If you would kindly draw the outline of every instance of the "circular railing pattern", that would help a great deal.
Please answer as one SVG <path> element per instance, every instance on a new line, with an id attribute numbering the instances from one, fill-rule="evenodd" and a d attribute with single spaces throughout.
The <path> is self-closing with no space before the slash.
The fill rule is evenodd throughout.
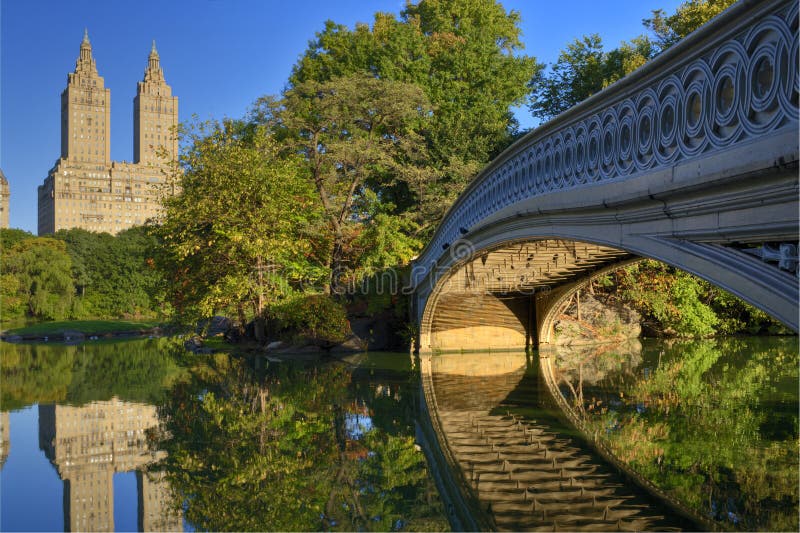
<path id="1" fill-rule="evenodd" d="M 415 269 L 413 284 L 418 284 L 450 244 L 489 215 L 521 200 L 546 193 L 628 178 L 784 128 L 797 126 L 800 85 L 798 81 L 798 5 L 794 2 L 783 2 L 774 13 L 764 17 L 732 37 L 724 38 L 707 56 L 676 60 L 643 80 L 641 89 L 604 107 L 598 104 L 579 117 L 543 137 L 532 136 L 529 146 L 519 148 L 514 156 L 488 174 L 452 209 L 417 263 L 422 269 Z"/>

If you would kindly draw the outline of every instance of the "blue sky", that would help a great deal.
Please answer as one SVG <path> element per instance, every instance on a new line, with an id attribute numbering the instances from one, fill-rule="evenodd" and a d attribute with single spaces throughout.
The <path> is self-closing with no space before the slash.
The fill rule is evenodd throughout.
<path id="1" fill-rule="evenodd" d="M 11 186 L 10 226 L 36 233 L 36 191 L 60 154 L 60 95 L 66 85 L 67 73 L 73 71 L 84 29 L 88 29 L 99 72 L 111 92 L 111 159 L 131 161 L 133 149 L 133 100 L 137 83 L 142 77 L 153 38 L 156 42 L 167 81 L 179 99 L 179 119 L 241 117 L 258 96 L 281 92 L 295 62 L 327 18 L 351 27 L 357 22 L 371 22 L 376 11 L 399 13 L 406 0 L 280 0 L 136 0 L 0 0 L 0 165 Z M 571 40 L 584 34 L 599 33 L 608 50 L 644 31 L 640 21 L 658 7 L 672 13 L 680 0 L 505 0 L 503 6 L 521 13 L 524 50 L 541 62 L 554 63 L 560 50 Z M 524 128 L 534 124 L 525 107 L 516 113 Z"/>

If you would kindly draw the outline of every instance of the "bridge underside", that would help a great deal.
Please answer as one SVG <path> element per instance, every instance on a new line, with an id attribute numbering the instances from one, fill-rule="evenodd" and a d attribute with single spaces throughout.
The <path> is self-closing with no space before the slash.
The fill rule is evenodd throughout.
<path id="1" fill-rule="evenodd" d="M 522 349 L 539 344 L 539 332 L 546 317 L 545 312 L 552 300 L 578 281 L 633 260 L 634 256 L 626 252 L 605 246 L 558 239 L 546 239 L 537 241 L 516 243 L 476 254 L 439 284 L 437 294 L 429 304 L 428 321 L 422 324 L 420 346 L 423 351 L 442 351 L 496 349 L 501 350 Z"/>

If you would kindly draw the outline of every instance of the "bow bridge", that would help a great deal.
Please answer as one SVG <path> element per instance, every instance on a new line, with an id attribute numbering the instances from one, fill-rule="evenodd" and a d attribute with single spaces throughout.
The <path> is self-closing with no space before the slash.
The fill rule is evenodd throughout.
<path id="1" fill-rule="evenodd" d="M 413 309 L 419 328 L 420 351 L 525 347 L 551 341 L 552 319 L 565 301 L 589 279 L 641 258 L 655 258 L 705 279 L 755 305 L 798 331 L 798 3 L 784 0 L 743 0 L 632 74 L 523 137 L 486 167 L 450 208 L 431 241 L 412 266 Z"/>

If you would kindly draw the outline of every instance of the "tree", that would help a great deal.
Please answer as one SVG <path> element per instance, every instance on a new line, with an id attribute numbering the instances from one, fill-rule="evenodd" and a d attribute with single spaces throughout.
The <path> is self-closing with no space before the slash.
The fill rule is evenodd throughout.
<path id="1" fill-rule="evenodd" d="M 654 10 L 651 18 L 643 20 L 643 24 L 654 34 L 654 40 L 643 34 L 609 52 L 604 52 L 600 36 L 595 34 L 577 39 L 561 52 L 558 60 L 551 68 L 550 72 L 537 71 L 528 84 L 531 90 L 529 105 L 532 115 L 543 120 L 547 120 L 574 106 L 605 87 L 629 74 L 733 4 L 734 0 L 688 0 L 679 6 L 673 15 L 667 16 L 663 10 Z"/>
<path id="2" fill-rule="evenodd" d="M 217 312 L 235 311 L 243 324 L 248 314 L 257 317 L 263 332 L 263 311 L 270 298 L 275 298 L 290 284 L 321 277 L 325 272 L 315 257 L 314 229 L 322 215 L 309 182 L 301 178 L 302 166 L 297 157 L 280 154 L 281 148 L 265 128 L 228 120 L 197 125 L 184 133 L 191 145 L 181 157 L 181 170 L 173 176 L 180 192 L 163 200 L 164 214 L 162 224 L 151 229 L 160 240 L 162 252 L 157 259 L 163 271 L 169 275 L 169 294 L 174 305 L 188 316 L 209 316 Z"/>
<path id="3" fill-rule="evenodd" d="M 596 33 L 576 40 L 568 45 L 566 50 L 562 50 L 557 61 L 547 76 L 541 73 L 531 80 L 531 103 L 530 108 L 533 115 L 545 119 L 553 117 L 581 102 L 602 88 L 606 77 L 605 57 L 600 36 Z"/>
<path id="4" fill-rule="evenodd" d="M 44 320 L 57 320 L 72 316 L 75 302 L 75 288 L 71 276 L 71 259 L 63 242 L 50 238 L 39 237 L 19 241 L 9 249 L 3 252 L 1 288 L 3 292 L 2 309 L 4 317 L 18 313 Z"/>
<path id="5" fill-rule="evenodd" d="M 141 317 L 155 315 L 161 302 L 160 275 L 147 261 L 155 244 L 155 239 L 140 226 L 123 231 L 115 236 L 105 233 L 95 233 L 77 228 L 57 231 L 53 237 L 65 242 L 72 261 L 72 276 L 81 300 L 82 314 L 98 318 Z"/>
<path id="6" fill-rule="evenodd" d="M 500 3 L 487 0 L 424 0 L 415 4 L 409 2 L 398 18 L 386 13 L 376 13 L 372 27 L 361 23 L 352 30 L 329 21 L 294 68 L 290 83 L 296 85 L 313 80 L 321 82 L 356 73 L 366 73 L 377 78 L 416 84 L 423 90 L 433 107 L 433 113 L 423 132 L 426 148 L 407 164 L 417 168 L 417 177 L 407 175 L 404 183 L 392 190 L 390 196 L 398 211 L 404 213 L 418 225 L 420 234 L 430 233 L 452 202 L 482 166 L 508 145 L 518 129 L 510 108 L 522 103 L 527 93 L 526 83 L 534 72 L 541 68 L 533 58 L 518 54 L 521 48 L 518 12 L 506 12 Z"/>
<path id="7" fill-rule="evenodd" d="M 301 154 L 300 164 L 311 185 L 315 188 L 319 205 L 325 218 L 327 247 L 322 254 L 323 264 L 331 273 L 330 281 L 325 286 L 325 292 L 341 290 L 340 280 L 348 272 L 357 268 L 358 257 L 351 253 L 351 245 L 375 212 L 381 210 L 380 191 L 402 179 L 405 172 L 404 157 L 418 148 L 421 140 L 414 127 L 427 117 L 428 102 L 419 88 L 411 84 L 382 80 L 366 75 L 354 75 L 325 82 L 307 81 L 289 89 L 278 107 L 268 100 L 262 100 L 262 114 L 273 117 L 284 138 L 294 152 Z"/>
<path id="8" fill-rule="evenodd" d="M 713 18 L 732 5 L 736 0 L 687 0 L 680 5 L 672 15 L 667 16 L 662 9 L 653 10 L 651 18 L 643 20 L 643 24 L 655 34 L 658 47 L 662 52 Z"/>

